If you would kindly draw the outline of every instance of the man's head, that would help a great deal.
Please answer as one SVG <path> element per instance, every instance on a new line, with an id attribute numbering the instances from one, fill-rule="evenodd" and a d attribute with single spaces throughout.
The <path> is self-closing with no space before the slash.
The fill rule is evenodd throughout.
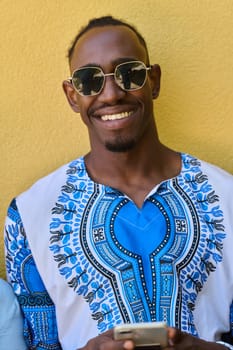
<path id="1" fill-rule="evenodd" d="M 87 25 L 82 28 L 81 29 L 76 36 L 73 41 L 68 51 L 68 56 L 69 62 L 70 64 L 73 55 L 74 49 L 78 40 L 88 31 L 91 29 L 100 27 L 113 26 L 117 26 L 122 25 L 127 27 L 131 29 L 137 36 L 139 40 L 146 50 L 148 62 L 147 62 L 149 65 L 149 56 L 147 46 L 144 38 L 143 37 L 133 25 L 129 24 L 126 22 L 111 16 L 102 16 L 104 17 L 95 18 L 90 20 Z"/>
<path id="2" fill-rule="evenodd" d="M 145 42 L 134 28 L 108 16 L 107 24 L 101 25 L 99 23 L 106 23 L 106 19 L 98 19 L 90 22 L 77 36 L 70 50 L 70 67 L 72 78 L 63 82 L 63 88 L 69 103 L 74 111 L 80 114 L 89 131 L 91 149 L 100 154 L 105 149 L 114 152 L 124 152 L 132 149 L 142 141 L 147 139 L 149 134 L 154 137 L 155 126 L 153 115 L 153 100 L 159 95 L 160 77 L 160 69 L 158 65 L 149 66 L 147 49 Z M 93 26 L 93 22 L 99 24 Z"/>

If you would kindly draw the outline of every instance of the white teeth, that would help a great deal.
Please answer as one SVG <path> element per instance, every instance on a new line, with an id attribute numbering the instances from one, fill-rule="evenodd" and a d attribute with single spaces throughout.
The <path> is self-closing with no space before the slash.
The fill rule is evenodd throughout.
<path id="1" fill-rule="evenodd" d="M 110 120 L 114 120 L 123 119 L 128 117 L 133 113 L 131 112 L 123 112 L 121 113 L 113 114 L 109 115 L 105 115 L 101 116 L 101 119 L 104 121 Z"/>

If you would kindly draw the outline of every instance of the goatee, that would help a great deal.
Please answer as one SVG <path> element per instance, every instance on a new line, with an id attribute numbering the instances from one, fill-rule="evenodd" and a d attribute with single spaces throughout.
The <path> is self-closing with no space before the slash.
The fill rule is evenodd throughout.
<path id="1" fill-rule="evenodd" d="M 136 142 L 133 139 L 129 140 L 124 140 L 120 139 L 122 140 L 117 140 L 117 142 L 106 142 L 105 145 L 106 149 L 112 152 L 126 152 L 134 148 Z"/>

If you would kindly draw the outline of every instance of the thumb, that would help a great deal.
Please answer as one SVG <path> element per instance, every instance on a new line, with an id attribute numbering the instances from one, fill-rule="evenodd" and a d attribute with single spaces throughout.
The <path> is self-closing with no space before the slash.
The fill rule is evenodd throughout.
<path id="1" fill-rule="evenodd" d="M 170 346 L 173 346 L 180 341 L 182 336 L 182 332 L 178 329 L 172 327 L 168 327 L 167 329 L 168 333 L 168 341 Z"/>

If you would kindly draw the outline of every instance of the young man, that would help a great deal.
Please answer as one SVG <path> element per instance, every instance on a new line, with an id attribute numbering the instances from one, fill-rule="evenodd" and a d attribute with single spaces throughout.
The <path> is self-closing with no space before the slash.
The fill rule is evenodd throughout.
<path id="1" fill-rule="evenodd" d="M 161 143 L 158 137 L 153 110 L 153 100 L 158 97 L 160 85 L 160 66 L 150 64 L 145 41 L 134 28 L 111 17 L 104 17 L 92 21 L 78 34 L 69 52 L 71 77 L 63 83 L 64 92 L 74 112 L 79 113 L 89 132 L 91 149 L 89 153 L 65 166 L 37 182 L 32 188 L 15 199 L 10 206 L 6 226 L 6 259 L 8 275 L 20 302 L 25 318 L 25 331 L 29 348 L 74 350 L 79 348 L 88 349 L 133 349 L 132 341 L 114 341 L 112 328 L 117 324 L 156 321 L 165 321 L 168 325 L 169 344 L 166 349 L 203 349 L 218 350 L 230 348 L 232 315 L 230 311 L 233 298 L 233 273 L 232 260 L 233 234 L 233 177 L 220 169 L 186 154 L 182 154 L 169 149 Z M 225 343 L 219 343 L 224 335 Z"/>

